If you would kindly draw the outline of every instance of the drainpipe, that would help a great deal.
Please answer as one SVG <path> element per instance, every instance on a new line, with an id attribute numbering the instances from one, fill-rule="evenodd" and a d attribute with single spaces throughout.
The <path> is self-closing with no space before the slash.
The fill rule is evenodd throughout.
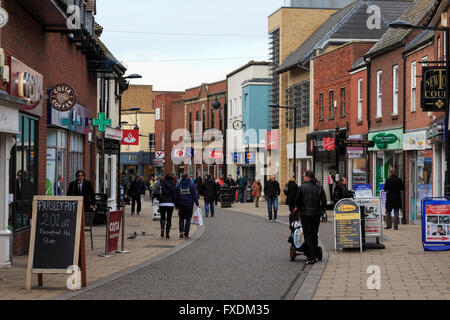
<path id="1" fill-rule="evenodd" d="M 371 76 L 371 60 L 366 57 L 364 57 L 364 61 L 366 62 L 367 66 L 367 98 L 366 96 L 367 104 L 367 115 L 368 133 L 369 131 L 371 126 L 370 113 L 370 105 L 371 107 L 370 98 L 370 92 L 371 84 L 370 86 Z M 371 168 L 372 168 L 370 164 L 371 164 L 368 148 L 367 147 L 366 158 L 367 169 L 366 171 L 367 181 L 371 180 L 370 179 Z M 373 195 L 376 195 L 376 182 L 373 187 L 375 191 Z"/>
<path id="2" fill-rule="evenodd" d="M 402 90 L 403 100 L 403 132 L 405 135 L 406 129 L 406 77 L 406 50 L 402 53 L 403 63 L 403 86 Z M 403 224 L 407 224 L 406 211 L 406 193 L 404 193 L 403 200 Z M 403 162 L 404 174 L 403 180 L 405 183 L 406 173 L 406 156 L 409 152 L 404 152 L 403 158 Z M 406 191 L 406 186 L 404 188 Z"/>

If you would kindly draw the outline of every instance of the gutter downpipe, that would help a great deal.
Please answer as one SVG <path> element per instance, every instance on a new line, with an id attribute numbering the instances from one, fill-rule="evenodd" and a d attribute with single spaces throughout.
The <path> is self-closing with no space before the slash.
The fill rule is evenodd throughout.
<path id="1" fill-rule="evenodd" d="M 364 57 L 364 61 L 366 62 L 367 66 L 367 114 L 368 134 L 370 129 L 371 124 L 370 115 L 370 107 L 371 103 L 370 102 L 370 90 L 371 84 L 370 86 L 371 76 L 371 63 L 370 58 Z M 368 149 L 367 148 L 366 159 L 366 163 L 368 164 L 367 169 L 367 181 L 370 181 L 370 175 L 372 171 L 371 163 Z M 374 195 L 376 195 L 376 191 L 375 188 L 376 184 L 374 184 L 374 191 L 375 189 Z"/>
<path id="2" fill-rule="evenodd" d="M 403 53 L 402 52 L 403 64 L 403 86 L 402 90 L 403 98 L 403 134 L 407 133 L 406 132 L 406 47 Z M 406 194 L 404 194 L 403 199 L 403 224 L 406 224 L 407 219 L 406 218 Z M 405 181 L 406 173 L 406 158 L 407 152 L 404 152 L 403 159 L 404 177 L 403 181 Z"/>

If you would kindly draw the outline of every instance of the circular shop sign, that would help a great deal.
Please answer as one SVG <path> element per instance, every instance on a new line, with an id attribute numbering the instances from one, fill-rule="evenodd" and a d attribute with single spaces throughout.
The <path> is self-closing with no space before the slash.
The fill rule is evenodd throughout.
<path id="1" fill-rule="evenodd" d="M 9 16 L 6 10 L 2 8 L 0 8 L 0 28 L 4 27 L 7 23 L 9 19 Z"/>
<path id="2" fill-rule="evenodd" d="M 75 90 L 69 86 L 64 84 L 60 84 L 55 86 L 50 93 L 50 103 L 53 108 L 59 111 L 64 112 L 71 110 L 75 106 L 77 98 Z"/>

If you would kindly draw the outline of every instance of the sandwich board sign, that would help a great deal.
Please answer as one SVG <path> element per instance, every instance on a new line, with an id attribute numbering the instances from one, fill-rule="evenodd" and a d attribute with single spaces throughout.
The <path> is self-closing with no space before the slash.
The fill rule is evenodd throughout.
<path id="1" fill-rule="evenodd" d="M 335 252 L 338 249 L 347 249 L 360 248 L 361 253 L 363 249 L 361 226 L 361 214 L 359 205 L 352 199 L 341 199 L 336 205 L 334 211 L 334 224 L 335 246 Z"/>
<path id="2" fill-rule="evenodd" d="M 428 199 L 430 198 L 422 200 L 422 236 L 423 246 L 426 251 L 445 251 L 450 250 L 450 199 Z"/>
<path id="3" fill-rule="evenodd" d="M 27 272 L 26 285 L 26 290 L 31 290 L 32 274 L 38 274 L 39 287 L 43 285 L 42 274 L 63 274 L 70 273 L 81 264 L 82 280 L 84 287 L 86 284 L 86 274 L 84 236 L 83 201 L 83 197 L 57 197 L 35 196 L 33 202 L 33 211 Z"/>

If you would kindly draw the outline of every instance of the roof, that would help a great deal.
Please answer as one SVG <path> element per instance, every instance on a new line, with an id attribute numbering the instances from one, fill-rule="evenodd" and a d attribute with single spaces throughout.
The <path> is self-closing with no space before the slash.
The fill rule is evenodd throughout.
<path id="1" fill-rule="evenodd" d="M 100 47 L 104 54 L 106 58 L 107 59 L 113 62 L 115 66 L 117 66 L 122 73 L 124 74 L 127 69 L 109 50 L 105 44 L 100 40 L 100 35 L 101 35 L 103 31 L 103 27 L 102 27 L 97 23 L 95 23 L 95 40 L 96 42 Z"/>
<path id="2" fill-rule="evenodd" d="M 370 1 L 364 0 L 360 0 L 354 2 L 333 14 L 301 45 L 283 61 L 282 65 L 275 70 L 279 73 L 285 72 L 290 69 L 295 68 L 298 63 L 304 64 L 310 60 L 314 55 L 316 49 L 323 49 L 331 43 L 344 43 L 353 40 L 369 40 L 378 41 L 388 29 L 389 23 L 395 20 L 412 4 L 412 0 Z M 381 28 L 370 30 L 367 26 L 368 15 L 367 10 L 370 5 L 377 5 L 380 9 L 382 15 L 381 20 Z"/>
<path id="3" fill-rule="evenodd" d="M 434 40 L 434 31 L 432 30 L 426 30 L 424 31 L 423 31 L 413 39 L 410 42 L 409 41 L 405 47 L 405 50 L 408 51 L 415 48 L 419 47 L 419 46 L 428 42 Z"/>
<path id="4" fill-rule="evenodd" d="M 254 61 L 252 60 L 243 66 L 233 71 L 226 76 L 227 78 L 232 76 L 249 67 L 255 65 L 269 66 L 271 64 L 268 62 L 263 61 L 257 62 L 259 61 Z"/>
<path id="5" fill-rule="evenodd" d="M 398 21 L 404 21 L 414 25 L 418 25 L 430 14 L 435 9 L 440 1 L 420 0 L 415 0 L 413 4 L 399 16 Z M 413 30 L 403 29 L 394 29 L 390 28 L 376 44 L 367 52 L 366 57 L 375 56 L 385 51 L 393 49 L 402 45 L 406 36 Z"/>

